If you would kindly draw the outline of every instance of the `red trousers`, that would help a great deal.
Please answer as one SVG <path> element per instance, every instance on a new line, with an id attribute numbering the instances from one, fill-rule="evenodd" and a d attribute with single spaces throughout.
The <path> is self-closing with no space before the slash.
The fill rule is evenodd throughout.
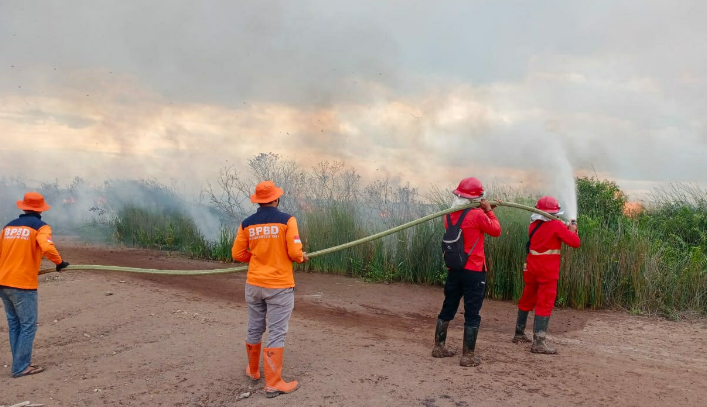
<path id="1" fill-rule="evenodd" d="M 526 270 L 524 273 L 524 279 L 525 285 L 522 296 L 518 305 L 519 310 L 524 311 L 532 311 L 535 307 L 535 315 L 540 316 L 551 316 L 557 294 L 557 279 L 548 279 L 540 278 L 531 272 Z"/>

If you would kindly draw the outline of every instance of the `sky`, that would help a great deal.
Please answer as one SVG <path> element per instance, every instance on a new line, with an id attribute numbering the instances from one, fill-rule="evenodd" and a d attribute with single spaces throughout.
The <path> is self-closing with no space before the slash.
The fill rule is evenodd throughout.
<path id="1" fill-rule="evenodd" d="M 384 178 L 421 187 L 453 185 L 467 176 L 517 185 L 524 183 L 556 195 L 564 195 L 574 175 L 593 175 L 614 180 L 636 199 L 657 186 L 679 182 L 707 186 L 707 23 L 707 1 L 592 1 L 340 1 L 336 0 L 207 2 L 190 0 L 21 2 L 0 0 L 0 176 L 20 176 L 32 182 L 57 179 L 67 184 L 76 175 L 96 183 L 115 178 L 154 178 L 165 181 L 176 180 L 195 192 L 226 166 L 244 166 L 248 159 L 261 152 L 275 152 L 308 168 L 320 161 L 342 161 L 357 168 L 365 180 Z"/>

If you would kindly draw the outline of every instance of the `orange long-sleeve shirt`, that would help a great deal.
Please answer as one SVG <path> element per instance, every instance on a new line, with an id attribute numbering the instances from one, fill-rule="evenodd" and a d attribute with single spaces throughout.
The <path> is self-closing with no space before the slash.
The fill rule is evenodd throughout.
<path id="1" fill-rule="evenodd" d="M 41 216 L 37 214 L 24 214 L 4 227 L 0 236 L 0 285 L 10 287 L 24 289 L 38 289 L 38 274 L 41 264 L 41 260 L 43 255 L 56 264 L 60 264 L 62 259 L 52 240 L 50 226 L 41 220 Z"/>
<path id="2" fill-rule="evenodd" d="M 249 262 L 247 277 L 247 283 L 256 286 L 266 288 L 288 288 L 295 287 L 292 261 L 299 263 L 305 261 L 296 220 L 293 216 L 280 211 L 274 207 L 260 207 L 257 212 L 244 220 L 240 226 L 232 250 L 234 260 L 242 262 Z"/>

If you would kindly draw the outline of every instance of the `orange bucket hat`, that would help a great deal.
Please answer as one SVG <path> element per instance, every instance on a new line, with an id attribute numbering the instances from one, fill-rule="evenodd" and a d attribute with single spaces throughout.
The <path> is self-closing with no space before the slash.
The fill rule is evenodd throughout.
<path id="1" fill-rule="evenodd" d="M 274 201 L 283 195 L 284 191 L 280 188 L 275 185 L 272 181 L 263 181 L 256 185 L 255 194 L 251 195 L 251 203 L 268 203 Z"/>
<path id="2" fill-rule="evenodd" d="M 17 207 L 22 210 L 34 211 L 39 212 L 45 211 L 50 209 L 50 206 L 45 203 L 44 197 L 40 194 L 36 192 L 29 192 L 24 195 L 24 199 L 21 201 L 17 201 Z"/>

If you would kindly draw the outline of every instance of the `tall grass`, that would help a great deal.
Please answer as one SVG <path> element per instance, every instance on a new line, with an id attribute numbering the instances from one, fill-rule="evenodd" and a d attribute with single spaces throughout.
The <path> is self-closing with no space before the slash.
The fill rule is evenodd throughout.
<path id="1" fill-rule="evenodd" d="M 499 219 L 502 229 L 501 235 L 497 238 L 486 237 L 485 244 L 487 259 L 489 269 L 487 275 L 487 288 L 489 297 L 499 299 L 519 299 L 523 289 L 522 268 L 525 261 L 525 248 L 528 232 L 529 214 L 508 208 L 500 207 L 494 211 Z"/>
<path id="2" fill-rule="evenodd" d="M 175 210 L 162 210 L 146 208 L 130 204 L 127 204 L 121 208 L 110 222 L 113 232 L 113 238 L 117 241 L 128 245 L 163 250 L 170 250 L 182 252 L 194 258 L 227 261 L 231 260 L 231 250 L 234 234 L 230 229 L 223 227 L 219 236 L 216 240 L 210 241 L 205 238 L 194 221 L 188 215 Z"/>
<path id="3" fill-rule="evenodd" d="M 366 233 L 356 221 L 356 210 L 345 203 L 333 203 L 317 211 L 305 212 L 299 221 L 300 234 L 303 238 L 304 244 L 308 251 L 313 252 L 363 237 Z M 306 270 L 315 271 L 327 271 L 339 273 L 356 274 L 361 263 L 356 260 L 367 256 L 370 251 L 368 246 L 360 246 L 317 258 L 306 264 Z M 312 231 L 320 231 L 323 233 L 312 233 Z"/>
<path id="4" fill-rule="evenodd" d="M 672 316 L 676 311 L 693 310 L 707 313 L 707 260 L 703 236 L 686 226 L 697 222 L 676 217 L 694 217 L 707 212 L 694 206 L 668 209 L 674 202 L 656 206 L 637 217 L 626 217 L 621 209 L 625 203 L 625 195 L 615 192 L 617 187 L 611 182 L 580 178 L 586 188 L 580 189 L 580 204 L 591 207 L 594 199 L 605 211 L 594 211 L 579 218 L 582 247 L 578 249 L 563 248 L 563 258 L 558 289 L 557 305 L 581 309 L 622 308 L 634 312 L 655 312 Z M 314 271 L 342 273 L 377 281 L 400 281 L 429 284 L 442 284 L 446 274 L 438 245 L 443 232 L 442 219 L 429 222 L 387 238 L 313 260 L 305 269 Z M 486 238 L 486 254 L 489 267 L 487 281 L 488 297 L 503 300 L 519 300 L 523 289 L 522 269 L 530 219 L 528 213 L 502 207 L 495 210 L 503 229 L 500 238 Z M 315 211 L 305 213 L 302 234 L 308 237 L 308 249 L 313 251 L 347 242 L 379 231 L 387 221 L 381 217 L 377 223 L 357 220 L 360 212 L 355 207 L 343 208 L 337 203 Z M 417 205 L 414 211 L 407 207 L 403 215 L 389 211 L 386 216 L 397 220 L 387 227 L 406 222 L 440 209 L 439 205 Z M 535 197 L 504 194 L 504 198 L 518 202 L 531 203 Z M 619 203 L 607 201 L 615 198 Z"/>
<path id="5" fill-rule="evenodd" d="M 656 194 L 653 204 L 640 213 L 628 216 L 623 213 L 626 197 L 614 182 L 580 177 L 577 181 L 581 249 L 563 248 L 557 305 L 581 309 L 620 308 L 639 313 L 660 313 L 671 316 L 680 311 L 697 311 L 707 314 L 707 192 L 691 187 L 674 187 Z M 297 179 L 299 188 L 285 197 L 283 209 L 297 217 L 305 249 L 311 252 L 349 242 L 432 213 L 449 206 L 449 193 L 436 189 L 426 200 L 419 197 L 416 189 L 409 186 L 393 187 L 386 181 L 378 181 L 364 188 L 359 187 L 355 170 L 345 170 L 339 165 L 318 165 L 310 175 L 287 162 L 285 170 L 270 173 Z M 398 281 L 426 284 L 442 284 L 447 276 L 439 247 L 444 229 L 442 219 L 436 219 L 392 236 L 314 259 L 307 264 L 298 266 L 298 270 L 342 274 L 374 281 Z M 246 190 L 225 194 L 227 201 L 221 201 L 212 191 L 211 202 L 229 216 L 232 223 L 225 223 L 216 239 L 206 239 L 189 216 L 175 209 L 148 209 L 128 204 L 119 210 L 112 225 L 116 240 L 132 245 L 182 251 L 194 257 L 229 261 L 235 226 L 255 209 L 242 207 Z M 528 233 L 529 213 L 500 206 L 496 211 L 502 227 L 501 237 L 486 239 L 488 297 L 503 300 L 519 300 L 523 289 L 522 270 Z M 489 195 L 506 200 L 529 204 L 538 198 L 531 193 L 498 187 Z M 220 185 L 249 185 L 260 179 L 247 181 L 223 178 Z M 269 166 L 277 166 L 277 157 L 266 156 Z"/>

